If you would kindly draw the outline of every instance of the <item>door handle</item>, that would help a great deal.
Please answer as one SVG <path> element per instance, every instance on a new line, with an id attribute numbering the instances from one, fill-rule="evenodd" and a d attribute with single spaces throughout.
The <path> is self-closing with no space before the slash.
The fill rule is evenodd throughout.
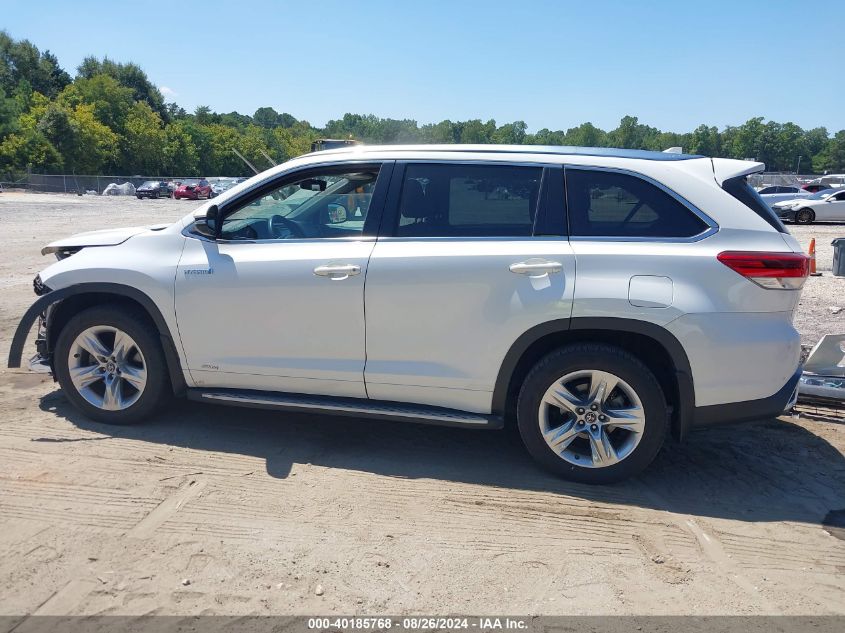
<path id="1" fill-rule="evenodd" d="M 344 280 L 351 276 L 360 274 L 362 268 L 358 265 L 350 264 L 327 264 L 316 267 L 313 271 L 315 275 L 320 276 L 327 277 L 333 280 Z"/>
<path id="2" fill-rule="evenodd" d="M 532 277 L 539 277 L 548 274 L 560 272 L 563 267 L 561 263 L 557 262 L 542 260 L 531 260 L 514 263 L 509 266 L 509 270 L 514 273 L 528 275 Z"/>

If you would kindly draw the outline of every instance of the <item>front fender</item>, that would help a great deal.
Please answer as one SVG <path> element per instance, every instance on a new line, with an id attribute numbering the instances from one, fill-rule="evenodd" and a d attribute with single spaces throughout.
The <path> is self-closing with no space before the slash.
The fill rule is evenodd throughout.
<path id="1" fill-rule="evenodd" d="M 10 348 L 7 366 L 11 368 L 20 368 L 23 347 L 34 322 L 49 306 L 75 295 L 96 293 L 132 299 L 142 306 L 154 323 L 158 331 L 168 366 L 168 371 L 174 391 L 181 394 L 186 388 L 185 380 L 182 373 L 180 361 L 170 329 L 155 302 L 143 292 L 135 288 L 114 283 L 89 282 L 77 284 L 51 291 L 38 298 L 23 315 L 14 334 Z"/>

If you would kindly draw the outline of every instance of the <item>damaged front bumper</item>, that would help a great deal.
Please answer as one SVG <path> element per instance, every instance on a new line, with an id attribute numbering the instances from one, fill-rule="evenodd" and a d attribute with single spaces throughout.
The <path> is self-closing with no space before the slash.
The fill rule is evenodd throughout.
<path id="1" fill-rule="evenodd" d="M 798 399 L 799 403 L 817 404 L 837 408 L 845 408 L 845 334 L 830 334 L 822 337 L 810 352 L 803 366 L 804 370 L 798 384 Z"/>
<path id="2" fill-rule="evenodd" d="M 815 404 L 840 408 L 845 408 L 845 376 L 828 376 L 813 374 L 805 372 L 799 380 L 798 393 L 798 401 L 802 403 Z"/>
<path id="3" fill-rule="evenodd" d="M 29 369 L 35 372 L 52 374 L 52 356 L 49 350 L 48 333 L 47 326 L 48 314 L 52 306 L 51 306 L 38 316 L 36 340 L 35 339 L 36 354 L 29 359 Z"/>

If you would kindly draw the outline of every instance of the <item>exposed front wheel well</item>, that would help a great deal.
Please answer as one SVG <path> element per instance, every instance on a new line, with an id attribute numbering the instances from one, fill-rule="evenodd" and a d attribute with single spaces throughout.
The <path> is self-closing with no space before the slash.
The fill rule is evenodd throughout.
<path id="1" fill-rule="evenodd" d="M 96 306 L 111 306 L 124 308 L 130 313 L 143 319 L 156 326 L 155 322 L 144 306 L 137 301 L 127 297 L 113 294 L 92 292 L 73 295 L 59 302 L 53 306 L 50 312 L 48 332 L 48 349 L 54 350 L 60 332 L 72 317 L 85 309 Z"/>
<path id="2" fill-rule="evenodd" d="M 47 350 L 54 350 L 61 331 L 72 317 L 84 310 L 96 306 L 108 306 L 120 308 L 150 324 L 159 334 L 167 365 L 170 380 L 174 393 L 181 395 L 187 388 L 174 342 L 160 314 L 152 314 L 150 308 L 141 301 L 127 295 L 111 292 L 90 291 L 73 294 L 54 304 L 49 311 L 47 334 Z M 149 301 L 144 294 L 141 298 Z"/>
<path id="3" fill-rule="evenodd" d="M 678 378 L 678 371 L 685 369 L 676 365 L 671 355 L 659 341 L 645 334 L 627 331 L 598 329 L 567 329 L 548 333 L 536 339 L 523 351 L 514 365 L 507 383 L 506 390 L 499 394 L 500 387 L 497 383 L 497 391 L 494 395 L 494 412 L 504 414 L 506 421 L 515 419 L 516 403 L 521 386 L 531 369 L 544 357 L 560 347 L 575 343 L 595 343 L 611 345 L 630 353 L 647 366 L 657 379 L 666 397 L 667 405 L 672 411 L 671 421 L 673 436 L 680 438 L 685 430 L 681 416 L 683 407 L 690 406 L 682 396 Z M 500 376 L 500 381 L 504 380 L 505 376 Z"/>

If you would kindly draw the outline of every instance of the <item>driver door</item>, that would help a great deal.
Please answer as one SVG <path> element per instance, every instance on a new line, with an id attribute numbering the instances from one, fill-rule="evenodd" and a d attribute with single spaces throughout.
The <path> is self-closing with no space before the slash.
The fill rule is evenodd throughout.
<path id="1" fill-rule="evenodd" d="M 222 221 L 220 238 L 213 241 L 186 228 L 187 242 L 176 274 L 175 301 L 179 332 L 192 379 L 198 387 L 239 388 L 366 398 L 363 376 L 365 356 L 364 280 L 393 163 L 331 165 L 287 174 L 226 203 L 220 210 Z"/>

